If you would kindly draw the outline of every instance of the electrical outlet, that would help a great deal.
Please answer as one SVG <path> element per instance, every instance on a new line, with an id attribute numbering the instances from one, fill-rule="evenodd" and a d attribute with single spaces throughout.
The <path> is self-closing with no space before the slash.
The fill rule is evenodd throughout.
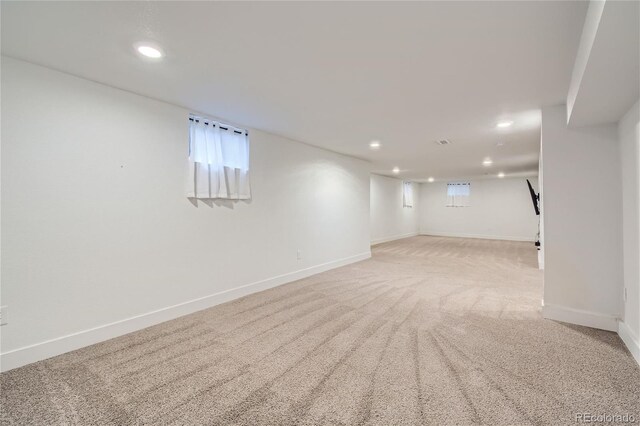
<path id="1" fill-rule="evenodd" d="M 7 323 L 7 306 L 0 306 L 0 326 L 6 325 Z"/>
<path id="2" fill-rule="evenodd" d="M 302 258 L 302 251 L 298 249 L 297 252 L 297 260 L 301 260 Z"/>

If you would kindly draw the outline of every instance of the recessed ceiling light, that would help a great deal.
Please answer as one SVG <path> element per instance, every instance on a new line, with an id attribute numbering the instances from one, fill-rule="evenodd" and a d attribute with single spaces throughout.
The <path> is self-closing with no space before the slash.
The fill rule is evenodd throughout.
<path id="1" fill-rule="evenodd" d="M 400 171 L 401 170 L 397 167 L 394 167 L 392 170 L 393 173 L 398 174 Z"/>
<path id="2" fill-rule="evenodd" d="M 485 166 L 490 166 L 494 163 L 493 162 L 490 158 L 486 158 L 483 162 L 482 164 Z"/>
<path id="3" fill-rule="evenodd" d="M 435 179 L 433 177 L 429 177 L 428 180 L 429 184 L 430 183 L 434 182 Z"/>
<path id="4" fill-rule="evenodd" d="M 380 148 L 381 147 L 381 143 L 379 141 L 375 140 L 370 142 L 369 147 L 374 150 L 376 150 Z"/>
<path id="5" fill-rule="evenodd" d="M 140 54 L 146 57 L 154 59 L 158 59 L 164 56 L 162 52 L 159 48 L 144 43 L 140 43 L 135 45 L 136 51 Z"/>
<path id="6" fill-rule="evenodd" d="M 510 127 L 513 123 L 513 121 L 501 121 L 497 123 L 497 127 L 500 128 L 505 128 Z"/>
<path id="7" fill-rule="evenodd" d="M 501 171 L 498 175 L 499 178 L 504 178 L 505 176 L 506 175 L 502 172 Z"/>

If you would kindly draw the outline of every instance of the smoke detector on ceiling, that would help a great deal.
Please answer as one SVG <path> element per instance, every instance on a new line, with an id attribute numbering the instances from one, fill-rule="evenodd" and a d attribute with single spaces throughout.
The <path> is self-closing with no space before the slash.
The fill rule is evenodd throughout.
<path id="1" fill-rule="evenodd" d="M 448 145 L 452 143 L 448 140 L 446 139 L 443 139 L 435 141 L 436 144 L 441 145 Z"/>

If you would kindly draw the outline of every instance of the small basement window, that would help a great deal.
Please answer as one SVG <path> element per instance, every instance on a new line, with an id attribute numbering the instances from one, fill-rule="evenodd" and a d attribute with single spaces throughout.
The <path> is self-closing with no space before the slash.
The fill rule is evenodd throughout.
<path id="1" fill-rule="evenodd" d="M 413 182 L 405 181 L 403 181 L 403 207 L 413 207 Z"/>
<path id="2" fill-rule="evenodd" d="M 251 193 L 249 175 L 249 136 L 246 130 L 236 128 L 230 125 L 195 116 L 189 116 L 189 178 L 187 192 L 187 196 L 191 198 L 208 199 L 220 199 L 245 200 L 251 198 Z"/>
<path id="3" fill-rule="evenodd" d="M 447 183 L 447 202 L 446 206 L 451 207 L 467 207 L 471 204 L 469 203 L 470 193 L 470 182 L 459 182 L 455 183 Z"/>

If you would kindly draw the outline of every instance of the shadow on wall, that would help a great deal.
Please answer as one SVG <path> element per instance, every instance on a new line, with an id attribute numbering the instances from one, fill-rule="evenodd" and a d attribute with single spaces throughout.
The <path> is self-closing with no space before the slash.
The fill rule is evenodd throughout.
<path id="1" fill-rule="evenodd" d="M 188 198 L 189 201 L 194 207 L 199 208 L 199 202 L 208 206 L 212 208 L 215 206 L 221 207 L 225 207 L 232 210 L 235 208 L 235 204 L 241 202 L 245 204 L 251 204 L 252 200 L 251 199 L 245 200 L 218 199 L 206 199 Z"/>

